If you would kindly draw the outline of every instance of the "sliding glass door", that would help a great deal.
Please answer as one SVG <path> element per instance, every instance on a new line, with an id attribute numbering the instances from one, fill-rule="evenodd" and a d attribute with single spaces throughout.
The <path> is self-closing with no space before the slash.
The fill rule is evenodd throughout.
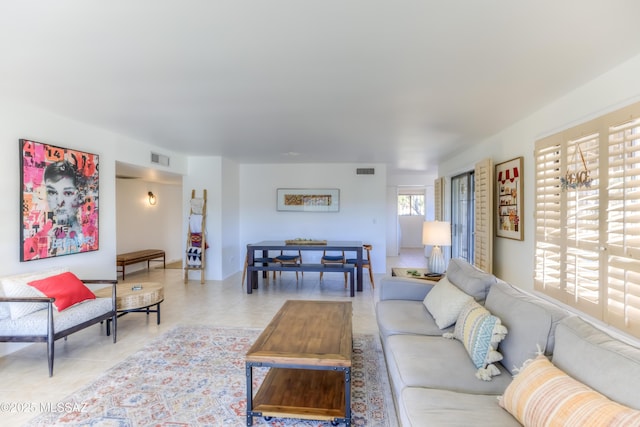
<path id="1" fill-rule="evenodd" d="M 474 260 L 474 226 L 475 222 L 474 199 L 474 172 L 468 172 L 463 174 L 456 176 L 451 179 L 451 197 L 452 203 L 451 214 L 452 236 L 452 258 L 462 258 L 473 264 Z"/>

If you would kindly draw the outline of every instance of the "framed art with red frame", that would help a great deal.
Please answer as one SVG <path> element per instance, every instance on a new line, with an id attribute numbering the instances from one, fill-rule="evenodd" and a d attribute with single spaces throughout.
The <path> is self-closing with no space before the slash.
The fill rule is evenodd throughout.
<path id="1" fill-rule="evenodd" d="M 503 237 L 519 240 L 524 240 L 523 225 L 523 187 L 523 157 L 520 157 L 495 165 L 496 193 L 496 200 L 497 204 L 496 217 L 496 236 Z"/>

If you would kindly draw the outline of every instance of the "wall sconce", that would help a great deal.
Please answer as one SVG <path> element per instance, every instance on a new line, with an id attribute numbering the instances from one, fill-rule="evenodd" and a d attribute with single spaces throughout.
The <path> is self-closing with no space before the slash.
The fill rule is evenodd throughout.
<path id="1" fill-rule="evenodd" d="M 433 245 L 429 262 L 429 271 L 432 273 L 443 274 L 446 270 L 446 265 L 440 246 L 451 246 L 451 227 L 449 222 L 433 221 L 428 221 L 423 223 L 423 236 L 422 241 L 424 245 Z"/>
<path id="2" fill-rule="evenodd" d="M 157 201 L 157 199 L 156 195 L 152 194 L 154 193 L 150 191 L 148 193 L 148 201 L 149 205 L 153 206 L 156 205 Z"/>

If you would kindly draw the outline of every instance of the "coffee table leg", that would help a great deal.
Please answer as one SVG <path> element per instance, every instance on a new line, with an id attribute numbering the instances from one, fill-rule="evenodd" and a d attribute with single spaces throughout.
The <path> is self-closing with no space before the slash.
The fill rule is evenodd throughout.
<path id="1" fill-rule="evenodd" d="M 246 409 L 247 426 L 253 426 L 253 416 L 251 415 L 252 411 L 252 366 L 248 363 L 246 363 L 246 386 L 247 390 Z"/>
<path id="2" fill-rule="evenodd" d="M 346 420 L 346 427 L 349 427 L 351 424 L 351 368 L 346 368 L 345 373 L 345 404 L 346 412 L 345 416 Z"/>

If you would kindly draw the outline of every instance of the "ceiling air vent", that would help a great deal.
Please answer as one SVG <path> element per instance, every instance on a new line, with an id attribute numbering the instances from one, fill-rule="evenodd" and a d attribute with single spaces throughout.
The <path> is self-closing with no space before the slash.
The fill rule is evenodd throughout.
<path id="1" fill-rule="evenodd" d="M 164 166 L 169 166 L 170 160 L 171 159 L 167 156 L 151 152 L 151 163 L 152 163 Z"/>
<path id="2" fill-rule="evenodd" d="M 357 168 L 356 173 L 358 175 L 374 175 L 375 173 L 375 169 L 373 168 Z"/>

